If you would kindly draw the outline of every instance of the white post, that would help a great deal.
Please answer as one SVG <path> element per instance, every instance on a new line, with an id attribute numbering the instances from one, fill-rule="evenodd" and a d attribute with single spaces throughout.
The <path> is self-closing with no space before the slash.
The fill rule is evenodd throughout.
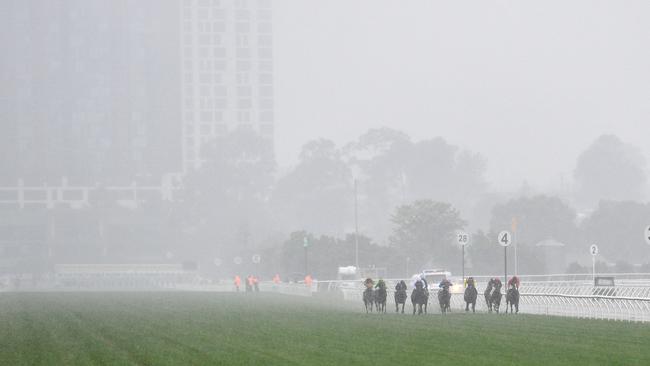
<path id="1" fill-rule="evenodd" d="M 592 255 L 592 282 L 594 285 L 595 287 L 595 270 L 596 256 L 594 255 Z"/>

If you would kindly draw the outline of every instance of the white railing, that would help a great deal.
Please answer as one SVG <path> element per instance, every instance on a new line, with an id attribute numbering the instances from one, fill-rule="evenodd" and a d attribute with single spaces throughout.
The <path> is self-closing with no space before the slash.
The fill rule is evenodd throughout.
<path id="1" fill-rule="evenodd" d="M 546 282 L 523 282 L 520 291 L 520 301 L 519 312 L 529 314 L 550 315 L 585 318 L 650 322 L 650 286 L 628 284 L 614 287 L 594 287 L 591 282 L 577 281 L 553 281 L 550 284 Z M 353 283 L 341 281 L 324 281 L 318 283 L 317 292 L 327 291 L 336 296 L 341 296 L 343 299 L 361 304 L 363 288 L 361 281 L 357 281 Z M 451 304 L 452 312 L 465 312 L 465 304 L 462 291 L 452 293 Z M 476 312 L 488 312 L 483 293 L 485 289 L 485 280 L 477 285 L 478 295 L 476 306 Z M 428 313 L 439 313 L 436 286 L 432 285 Z M 389 289 L 388 304 L 389 311 L 394 308 L 393 288 L 397 280 L 386 280 Z M 504 287 L 500 313 L 505 312 L 506 304 L 505 289 Z M 406 309 L 411 310 L 411 305 L 408 299 Z M 411 288 L 407 293 L 410 297 Z M 410 289 L 410 283 L 406 281 Z"/>

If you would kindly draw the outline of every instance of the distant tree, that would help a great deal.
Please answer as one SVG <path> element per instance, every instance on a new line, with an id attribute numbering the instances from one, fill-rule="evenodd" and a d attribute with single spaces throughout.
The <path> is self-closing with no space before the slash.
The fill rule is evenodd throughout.
<path id="1" fill-rule="evenodd" d="M 390 238 L 390 245 L 396 248 L 402 253 L 410 257 L 415 266 L 433 265 L 448 266 L 456 263 L 458 249 L 453 239 L 456 230 L 463 228 L 467 224 L 460 217 L 459 212 L 449 204 L 427 200 L 418 200 L 411 204 L 398 206 L 392 218 L 394 226 L 393 234 Z"/>
<path id="2" fill-rule="evenodd" d="M 356 168 L 361 179 L 360 188 L 362 200 L 361 210 L 365 225 L 369 227 L 371 232 L 381 238 L 387 237 L 390 233 L 386 224 L 390 213 L 396 205 L 420 199 L 429 199 L 448 202 L 469 212 L 486 188 L 485 177 L 485 159 L 478 154 L 462 150 L 440 138 L 435 138 L 414 142 L 403 132 L 386 128 L 369 130 L 356 141 L 346 146 L 345 152 L 351 165 Z"/>
<path id="3" fill-rule="evenodd" d="M 611 273 L 614 271 L 614 267 L 609 265 L 607 262 L 603 261 L 597 260 L 595 264 L 595 269 L 597 274 L 602 274 Z"/>
<path id="4" fill-rule="evenodd" d="M 633 265 L 628 262 L 624 260 L 617 260 L 615 264 L 615 272 L 618 273 L 634 273 L 635 269 Z"/>
<path id="5" fill-rule="evenodd" d="M 267 204 L 272 185 L 275 166 L 271 141 L 262 137 L 250 128 L 238 128 L 226 135 L 217 137 L 207 144 L 201 154 L 203 163 L 198 170 L 190 172 L 184 181 L 185 189 L 184 203 L 172 214 L 183 223 L 181 231 L 191 245 L 201 248 L 198 253 L 229 251 L 228 255 L 238 255 L 243 250 L 252 247 L 272 230 Z"/>
<path id="6" fill-rule="evenodd" d="M 639 268 L 639 273 L 650 273 L 650 262 L 644 262 Z"/>
<path id="7" fill-rule="evenodd" d="M 647 182 L 646 167 L 646 160 L 638 148 L 623 142 L 615 135 L 602 135 L 591 146 L 578 157 L 577 163 L 574 174 L 578 190 L 578 198 L 585 203 L 592 204 L 601 200 L 643 200 L 645 186 Z"/>
<path id="8" fill-rule="evenodd" d="M 345 155 L 351 166 L 356 169 L 359 180 L 360 217 L 362 226 L 379 238 L 387 238 L 390 233 L 390 226 L 385 224 L 390 221 L 392 210 L 397 206 L 405 202 L 407 189 L 405 179 L 407 171 L 406 163 L 412 158 L 412 143 L 409 136 L 400 131 L 384 128 L 367 130 L 358 140 L 345 146 Z"/>
<path id="9" fill-rule="evenodd" d="M 518 268 L 520 273 L 537 274 L 545 273 L 549 270 L 560 270 L 564 268 L 566 260 L 572 256 L 578 233 L 575 223 L 577 215 L 574 209 L 557 197 L 540 195 L 531 197 L 523 197 L 511 200 L 504 204 L 496 205 L 492 210 L 491 228 L 492 232 L 497 233 L 503 230 L 511 231 L 516 228 L 515 238 L 518 254 Z M 552 246 L 564 244 L 562 249 Z M 513 249 L 510 254 L 514 255 Z"/>
<path id="10" fill-rule="evenodd" d="M 322 280 L 337 279 L 338 267 L 354 265 L 355 257 L 355 244 L 354 235 L 348 234 L 343 239 L 330 236 L 322 236 L 318 237 L 304 231 L 298 231 L 291 234 L 281 247 L 281 267 L 286 276 L 297 273 L 304 275 L 305 271 Z M 404 259 L 399 256 L 393 248 L 376 245 L 368 237 L 359 236 L 359 264 L 361 268 L 375 267 L 388 269 L 389 275 L 404 276 L 402 265 Z M 309 245 L 305 249 L 304 242 L 306 237 Z"/>
<path id="11" fill-rule="evenodd" d="M 481 231 L 479 231 L 471 235 L 470 244 L 467 248 L 467 253 L 469 267 L 465 274 L 470 275 L 493 275 L 502 271 L 503 255 L 502 247 L 496 241 L 496 234 L 487 234 Z"/>
<path id="12" fill-rule="evenodd" d="M 539 195 L 532 197 L 523 197 L 511 200 L 504 204 L 497 204 L 492 211 L 492 218 L 490 224 L 492 231 L 497 233 L 503 230 L 511 230 L 514 218 L 516 227 L 517 242 L 527 245 L 534 245 L 546 239 L 552 239 L 569 245 L 576 237 L 576 211 L 560 198 L 551 196 Z"/>
<path id="13" fill-rule="evenodd" d="M 632 202 L 601 201 L 594 212 L 582 222 L 581 227 L 585 241 L 585 248 L 590 243 L 596 243 L 599 248 L 599 256 L 608 261 L 613 262 L 621 260 L 637 264 L 642 260 L 647 257 L 650 250 L 643 237 L 643 230 L 648 224 L 648 218 L 650 218 L 650 205 Z"/>
<path id="14" fill-rule="evenodd" d="M 353 199 L 352 175 L 349 167 L 342 158 L 341 153 L 331 140 L 320 139 L 309 142 L 303 146 L 298 165 L 286 175 L 279 179 L 272 196 L 273 209 L 282 216 L 283 223 L 289 230 L 304 229 L 315 233 L 333 235 L 341 235 L 353 227 L 352 221 Z"/>
<path id="15" fill-rule="evenodd" d="M 586 267 L 581 265 L 577 262 L 572 262 L 567 266 L 566 273 L 569 274 L 579 274 L 588 273 L 591 271 Z"/>
<path id="16" fill-rule="evenodd" d="M 497 241 L 498 232 L 484 233 L 480 231 L 472 235 L 467 251 L 471 265 L 470 270 L 472 274 L 479 275 L 503 276 L 504 272 L 504 248 Z M 520 246 L 518 249 L 519 274 L 543 274 L 545 269 L 544 257 L 536 253 L 535 247 L 525 246 Z M 508 272 L 510 276 L 514 273 L 515 263 L 514 249 L 511 245 L 506 252 L 508 257 Z"/>

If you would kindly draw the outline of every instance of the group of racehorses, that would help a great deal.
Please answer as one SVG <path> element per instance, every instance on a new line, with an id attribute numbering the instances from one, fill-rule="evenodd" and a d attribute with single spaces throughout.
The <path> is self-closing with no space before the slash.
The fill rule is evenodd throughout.
<path id="1" fill-rule="evenodd" d="M 375 311 L 381 313 L 386 313 L 387 287 L 383 280 L 379 280 L 376 287 L 371 279 L 367 279 L 364 283 L 366 287 L 363 293 L 363 301 L 367 313 Z M 413 309 L 413 314 L 426 314 L 429 300 L 429 290 L 425 280 L 416 280 L 411 296 L 411 301 Z M 501 289 L 503 283 L 497 278 L 490 279 L 484 292 L 485 299 L 488 311 L 499 313 L 502 297 Z M 519 281 L 517 277 L 513 277 L 508 283 L 509 288 L 506 294 L 506 314 L 509 307 L 511 313 L 519 313 Z M 445 314 L 451 311 L 451 295 L 450 288 L 452 284 L 449 280 L 444 280 L 440 283 L 437 295 L 441 312 Z M 475 279 L 468 277 L 464 291 L 465 311 L 469 313 L 470 307 L 474 313 L 478 296 Z M 395 285 L 394 300 L 397 311 L 403 313 L 407 297 L 407 284 L 402 280 Z"/>

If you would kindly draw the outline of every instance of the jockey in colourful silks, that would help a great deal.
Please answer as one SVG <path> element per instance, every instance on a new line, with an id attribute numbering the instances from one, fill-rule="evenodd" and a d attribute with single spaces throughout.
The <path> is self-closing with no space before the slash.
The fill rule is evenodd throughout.
<path id="1" fill-rule="evenodd" d="M 509 288 L 510 287 L 514 285 L 516 289 L 519 289 L 520 285 L 520 280 L 517 276 L 513 276 L 513 277 L 509 279 L 507 284 Z"/>

